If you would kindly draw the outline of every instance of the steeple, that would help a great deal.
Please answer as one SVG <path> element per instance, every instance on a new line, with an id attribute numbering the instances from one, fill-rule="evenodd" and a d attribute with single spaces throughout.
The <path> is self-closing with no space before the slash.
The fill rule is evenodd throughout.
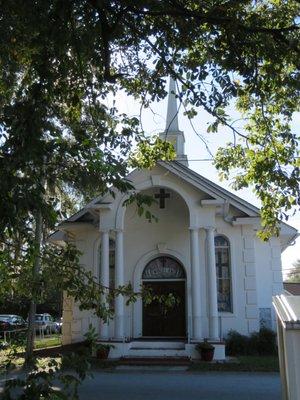
<path id="1" fill-rule="evenodd" d="M 168 99 L 167 114 L 166 123 L 166 127 L 165 131 L 168 132 L 175 132 L 179 131 L 178 124 L 178 111 L 177 107 L 176 90 L 176 84 L 175 80 L 171 77 L 170 76 L 169 86 Z"/>
<path id="2" fill-rule="evenodd" d="M 173 144 L 177 155 L 176 160 L 180 162 L 186 166 L 188 166 L 188 162 L 184 147 L 185 140 L 184 133 L 179 130 L 178 119 L 178 111 L 176 93 L 176 83 L 174 79 L 170 77 L 169 85 L 168 100 L 167 112 L 166 121 L 166 127 L 164 132 L 160 133 L 160 139 L 167 140 Z"/>

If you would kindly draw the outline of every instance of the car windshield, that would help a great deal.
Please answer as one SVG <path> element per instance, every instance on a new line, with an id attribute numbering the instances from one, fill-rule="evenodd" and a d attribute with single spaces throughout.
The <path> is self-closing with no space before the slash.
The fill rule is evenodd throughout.
<path id="1" fill-rule="evenodd" d="M 0 315 L 0 320 L 3 321 L 10 321 L 11 319 L 11 317 L 6 315 Z"/>
<path id="2" fill-rule="evenodd" d="M 41 315 L 36 315 L 35 318 L 36 321 L 42 321 L 43 320 L 43 316 Z"/>

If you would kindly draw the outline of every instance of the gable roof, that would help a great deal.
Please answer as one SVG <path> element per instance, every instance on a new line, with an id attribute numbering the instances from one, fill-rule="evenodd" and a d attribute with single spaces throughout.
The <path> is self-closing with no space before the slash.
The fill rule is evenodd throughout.
<path id="1" fill-rule="evenodd" d="M 246 214 L 247 216 L 244 220 L 248 219 L 248 223 L 255 219 L 260 218 L 260 209 L 248 202 L 218 185 L 187 167 L 178 161 L 167 162 L 163 161 L 159 161 L 157 164 L 191 185 L 197 189 L 208 194 L 208 195 L 214 199 L 226 202 L 232 206 Z M 107 194 L 98 196 L 90 202 L 82 209 L 63 222 L 63 224 L 68 223 L 81 222 L 91 222 L 94 216 L 92 214 L 92 206 L 99 205 L 105 207 L 109 206 L 109 202 L 107 200 Z M 284 232 L 282 231 L 280 237 L 285 236 L 285 240 L 283 240 L 282 251 L 292 242 L 297 238 L 298 234 L 296 229 L 289 225 L 281 221 L 281 227 L 284 228 Z M 130 181 L 137 170 L 137 168 L 127 175 L 126 179 Z"/>
<path id="2" fill-rule="evenodd" d="M 206 193 L 214 199 L 226 201 L 249 216 L 250 217 L 260 217 L 260 209 L 237 196 L 201 175 L 195 172 L 178 161 L 173 161 L 169 162 L 163 161 L 158 161 L 158 165 L 166 169 L 173 174 L 191 185 L 197 189 Z M 103 201 L 106 195 L 100 195 L 95 198 L 82 209 L 78 212 L 70 217 L 67 221 L 75 222 L 85 214 L 89 212 L 88 208 L 93 205 L 99 204 L 108 204 L 107 200 Z M 137 169 L 135 169 L 127 175 L 126 179 L 130 181 Z"/>
<path id="3" fill-rule="evenodd" d="M 198 189 L 202 190 L 210 195 L 215 198 L 229 201 L 232 205 L 249 215 L 249 216 L 258 217 L 260 216 L 260 211 L 257 207 L 235 195 L 222 187 L 199 174 L 177 161 L 167 162 L 159 161 L 158 164 L 169 170 L 169 171 L 182 178 L 187 182 L 188 182 Z"/>

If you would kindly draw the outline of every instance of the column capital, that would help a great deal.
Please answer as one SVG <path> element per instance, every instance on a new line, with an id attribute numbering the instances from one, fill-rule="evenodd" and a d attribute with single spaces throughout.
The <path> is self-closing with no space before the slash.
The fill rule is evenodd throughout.
<path id="1" fill-rule="evenodd" d="M 100 228 L 99 226 L 99 231 L 101 234 L 105 234 L 105 233 L 109 234 L 110 233 L 110 229 L 108 228 Z"/>
<path id="2" fill-rule="evenodd" d="M 191 231 L 199 231 L 201 227 L 197 226 L 199 227 L 195 226 L 190 226 L 188 229 Z"/>
<path id="3" fill-rule="evenodd" d="M 211 232 L 212 232 L 216 231 L 216 227 L 214 226 L 207 226 L 203 227 L 206 231 Z"/>
<path id="4" fill-rule="evenodd" d="M 122 228 L 115 228 L 112 230 L 116 233 L 123 233 L 124 231 L 124 229 Z"/>

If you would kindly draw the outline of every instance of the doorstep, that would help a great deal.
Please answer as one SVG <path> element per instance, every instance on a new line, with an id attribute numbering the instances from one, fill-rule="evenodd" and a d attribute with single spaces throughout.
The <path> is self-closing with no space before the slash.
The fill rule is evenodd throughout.
<path id="1" fill-rule="evenodd" d="M 179 366 L 188 366 L 192 363 L 188 357 L 122 357 L 118 360 L 119 365 L 144 366 Z"/>

